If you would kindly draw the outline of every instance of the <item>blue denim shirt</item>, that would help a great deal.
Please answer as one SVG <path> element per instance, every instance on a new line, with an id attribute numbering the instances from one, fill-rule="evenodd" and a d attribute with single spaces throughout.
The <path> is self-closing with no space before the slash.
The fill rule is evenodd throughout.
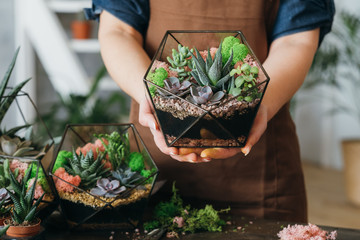
<path id="1" fill-rule="evenodd" d="M 319 46 L 324 37 L 331 29 L 335 8 L 333 0 L 280 0 L 280 5 L 278 11 L 277 18 L 275 22 L 273 30 L 269 38 L 270 43 L 277 38 L 294 33 L 320 28 Z M 133 27 L 145 37 L 149 22 L 150 14 L 149 0 L 93 0 L 93 4 L 92 9 L 85 9 L 85 13 L 88 19 L 98 19 L 100 13 L 104 9 L 123 21 Z"/>

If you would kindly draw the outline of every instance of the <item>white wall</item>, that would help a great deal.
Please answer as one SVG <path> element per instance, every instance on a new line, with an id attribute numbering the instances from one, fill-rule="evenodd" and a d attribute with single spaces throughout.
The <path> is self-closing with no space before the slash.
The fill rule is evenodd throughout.
<path id="1" fill-rule="evenodd" d="M 328 112 L 329 109 L 336 99 L 334 94 L 323 88 L 306 93 L 300 90 L 297 94 L 297 96 L 302 99 L 307 95 L 310 102 L 299 102 L 295 110 L 294 119 L 297 126 L 297 130 L 299 137 L 301 149 L 302 159 L 319 164 L 319 165 L 338 169 L 342 169 L 343 165 L 341 147 L 341 142 L 343 139 L 354 138 L 360 138 L 360 124 L 356 119 L 344 114 L 339 114 L 333 115 Z M 336 0 L 335 2 L 337 14 L 342 10 L 346 10 L 355 14 L 359 14 L 360 6 L 360 1 L 356 0 Z M 323 94 L 328 95 L 333 100 L 321 101 L 315 97 Z M 342 93 L 343 97 L 346 97 L 346 92 Z M 331 38 L 331 33 L 327 36 Z M 325 41 L 329 40 L 325 38 Z M 310 99 L 313 99 L 312 103 Z"/>

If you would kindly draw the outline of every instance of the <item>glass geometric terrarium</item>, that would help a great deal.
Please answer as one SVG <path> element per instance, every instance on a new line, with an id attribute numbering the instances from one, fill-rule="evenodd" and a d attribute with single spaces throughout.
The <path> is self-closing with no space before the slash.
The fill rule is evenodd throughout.
<path id="1" fill-rule="evenodd" d="M 14 205 L 7 191 L 13 191 L 11 181 L 12 181 L 10 171 L 11 171 L 17 182 L 21 183 L 25 178 L 28 179 L 26 183 L 26 192 L 30 189 L 36 179 L 36 184 L 34 192 L 34 199 L 38 200 L 41 196 L 42 198 L 37 208 L 36 212 L 36 216 L 42 220 L 46 220 L 47 217 L 54 211 L 57 206 L 55 189 L 46 172 L 38 160 L 30 158 L 22 157 L 16 157 L 0 155 L 0 190 L 2 193 L 0 196 L 0 201 L 6 200 L 3 202 L 10 208 Z M 28 173 L 30 177 L 25 177 Z"/>
<path id="2" fill-rule="evenodd" d="M 167 31 L 160 45 L 144 78 L 149 100 L 166 142 L 168 146 L 181 147 L 244 147 L 250 130 L 269 81 L 269 77 L 247 42 L 241 31 Z"/>
<path id="3" fill-rule="evenodd" d="M 91 228 L 100 224 L 102 228 L 126 228 L 136 226 L 142 218 L 154 185 L 158 172 L 157 168 L 133 124 L 94 124 L 90 125 L 67 125 L 55 158 L 51 168 L 51 172 L 60 201 L 61 210 L 68 223 L 69 227 Z"/>

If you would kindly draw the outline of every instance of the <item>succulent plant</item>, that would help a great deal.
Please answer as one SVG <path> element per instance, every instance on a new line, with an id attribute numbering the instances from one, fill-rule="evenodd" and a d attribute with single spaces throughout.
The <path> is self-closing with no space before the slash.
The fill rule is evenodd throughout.
<path id="1" fill-rule="evenodd" d="M 110 180 L 107 178 L 102 178 L 98 180 L 97 181 L 96 187 L 91 189 L 90 193 L 99 196 L 103 196 L 108 198 L 112 198 L 118 196 L 118 195 L 126 190 L 126 188 L 125 186 L 121 186 L 120 182 L 117 180 Z"/>
<path id="2" fill-rule="evenodd" d="M 259 71 L 258 67 L 254 66 L 251 67 L 249 64 L 245 63 L 230 72 L 230 75 L 233 76 L 238 75 L 236 79 L 232 78 L 229 85 L 229 94 L 233 95 L 234 96 L 239 96 L 238 99 L 240 101 L 244 100 L 248 102 L 250 102 L 257 98 L 261 96 L 261 92 L 259 92 L 259 90 L 257 86 L 257 79 Z"/>
<path id="3" fill-rule="evenodd" d="M 200 86 L 196 87 L 192 86 L 190 89 L 190 95 L 188 95 L 186 99 L 191 102 L 195 104 L 203 104 L 207 103 L 208 105 L 217 104 L 223 98 L 225 94 L 223 91 L 219 91 L 214 94 L 213 93 L 212 89 L 208 86 Z"/>
<path id="4" fill-rule="evenodd" d="M 7 160 L 6 158 L 1 166 L 0 164 L 0 188 L 5 188 L 9 187 L 10 183 L 10 174 L 9 176 L 10 166 L 8 158 Z M 19 174 L 19 169 L 15 169 L 14 173 L 15 178 L 17 178 Z"/>
<path id="5" fill-rule="evenodd" d="M 220 43 L 218 50 L 216 51 L 214 59 L 212 59 L 209 48 L 206 60 L 205 62 L 199 52 L 195 47 L 197 57 L 192 53 L 191 53 L 193 60 L 194 64 L 194 68 L 191 72 L 191 74 L 200 86 L 209 86 L 213 89 L 217 90 L 218 89 L 224 90 L 226 82 L 230 79 L 230 72 L 232 68 L 232 62 L 233 54 L 232 52 L 228 60 L 224 66 L 223 66 L 222 62 L 222 58 L 221 49 L 222 44 Z"/>
<path id="6" fill-rule="evenodd" d="M 187 89 L 191 86 L 191 83 L 187 80 L 180 82 L 179 78 L 174 77 L 170 77 L 165 80 L 164 81 L 164 88 L 170 92 L 178 96 L 181 96 L 185 94 Z M 158 89 L 158 92 L 163 96 L 168 97 L 172 97 L 173 95 L 166 93 L 168 92 L 163 91 L 160 89 Z"/>
<path id="7" fill-rule="evenodd" d="M 0 138 L 1 148 L 0 154 L 5 155 L 18 157 L 35 155 L 39 152 L 33 151 L 35 147 L 31 147 L 31 141 L 23 141 L 18 137 L 16 137 L 12 138 L 6 135 L 2 135 Z"/>
<path id="8" fill-rule="evenodd" d="M 184 79 L 189 77 L 190 75 L 190 71 L 186 71 L 185 67 L 188 67 L 189 69 L 193 69 L 192 68 L 193 63 L 191 58 L 191 54 L 194 50 L 189 50 L 189 48 L 180 44 L 178 44 L 178 51 L 175 50 L 177 49 L 172 49 L 172 58 L 168 57 L 167 58 L 168 61 L 171 65 L 170 69 L 177 72 L 178 73 L 178 77 L 180 80 L 184 80 Z"/>
<path id="9" fill-rule="evenodd" d="M 3 205 L 9 200 L 10 196 L 5 188 L 1 188 L 0 191 L 0 216 L 3 216 L 7 214 L 10 210 L 10 208 Z"/>
<path id="10" fill-rule="evenodd" d="M 95 135 L 102 143 L 108 156 L 113 169 L 117 169 L 127 157 L 130 153 L 130 145 L 129 140 L 128 133 L 121 134 L 116 131 L 115 131 L 110 134 L 101 134 Z M 109 143 L 105 144 L 104 139 Z"/>
<path id="11" fill-rule="evenodd" d="M 0 85 L 0 121 L 1 123 L 3 119 L 9 108 L 16 97 L 18 93 L 22 88 L 30 79 L 30 78 L 24 81 L 16 86 L 12 89 L 11 88 L 10 92 L 5 95 L 5 91 L 6 89 L 17 58 L 20 48 L 17 48 L 11 63 L 8 68 L 7 72 L 6 72 Z M 4 131 L 2 131 L 2 134 L 8 134 Z M 16 130 L 20 129 L 16 126 L 15 130 Z M 12 132 L 14 131 L 12 130 L 8 130 Z M 21 128 L 24 126 L 19 127 Z"/>
<path id="12" fill-rule="evenodd" d="M 101 163 L 105 156 L 105 154 L 103 153 L 98 154 L 97 159 L 94 159 L 94 155 L 92 150 L 88 152 L 85 157 L 80 151 L 79 156 L 73 149 L 73 157 L 66 159 L 69 161 L 63 166 L 68 174 L 75 176 L 78 175 L 82 179 L 79 186 L 86 190 L 93 188 L 96 184 L 97 180 L 108 175 L 109 169 L 103 167 L 105 163 Z"/>
<path id="13" fill-rule="evenodd" d="M 135 171 L 132 171 L 131 168 L 127 167 L 125 168 L 119 168 L 118 170 L 114 171 L 111 173 L 114 178 L 118 180 L 119 180 L 120 184 L 127 187 L 134 187 L 140 182 L 145 179 L 141 174 Z"/>
<path id="14" fill-rule="evenodd" d="M 33 184 L 27 192 L 26 184 L 30 177 L 33 165 L 30 166 L 30 171 L 28 171 L 24 177 L 21 182 L 18 182 L 15 177 L 11 171 L 9 171 L 10 177 L 10 182 L 13 192 L 8 189 L 7 190 L 14 205 L 12 213 L 12 219 L 14 223 L 19 224 L 26 222 L 31 222 L 35 219 L 36 210 L 42 199 L 44 194 L 34 202 L 34 194 L 36 185 L 37 175 Z"/>

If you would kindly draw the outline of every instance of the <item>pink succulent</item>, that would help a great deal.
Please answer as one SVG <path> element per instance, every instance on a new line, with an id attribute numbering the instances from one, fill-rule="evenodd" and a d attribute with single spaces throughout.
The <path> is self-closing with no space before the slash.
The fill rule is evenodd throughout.
<path id="1" fill-rule="evenodd" d="M 56 189 L 61 192 L 72 192 L 74 191 L 74 187 L 71 185 L 65 182 L 66 181 L 74 185 L 75 186 L 79 186 L 81 180 L 80 176 L 76 175 L 77 176 L 73 176 L 67 173 L 63 167 L 59 167 L 55 172 L 54 175 L 60 178 L 61 178 L 61 179 L 59 179 L 55 177 L 53 178 L 55 183 Z M 63 181 L 61 180 L 62 179 L 65 180 Z"/>

